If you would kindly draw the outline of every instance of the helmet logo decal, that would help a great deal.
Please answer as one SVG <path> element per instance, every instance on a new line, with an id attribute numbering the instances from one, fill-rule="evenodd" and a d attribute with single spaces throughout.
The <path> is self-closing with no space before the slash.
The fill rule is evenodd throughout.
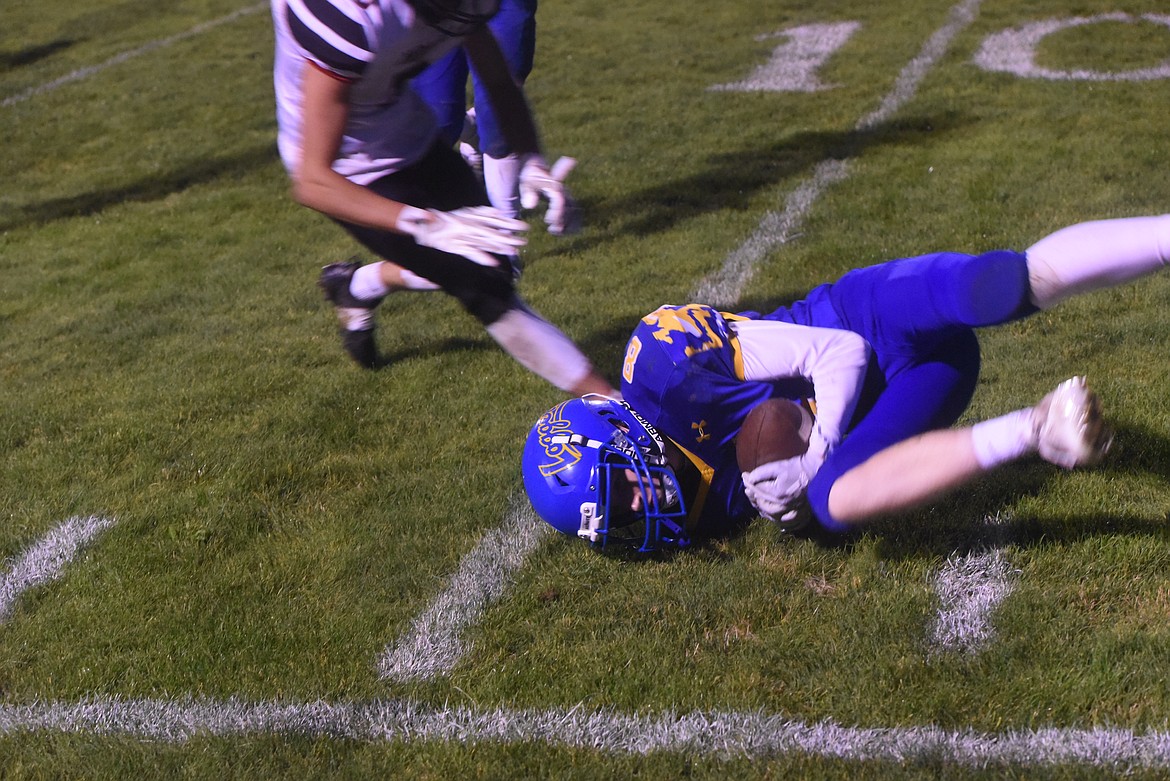
<path id="1" fill-rule="evenodd" d="M 539 442 L 548 461 L 539 465 L 540 473 L 546 477 L 554 475 L 573 466 L 581 461 L 582 456 L 579 448 L 580 438 L 573 438 L 570 422 L 561 416 L 562 410 L 567 402 L 563 402 L 552 409 L 540 418 L 536 425 L 536 431 Z"/>

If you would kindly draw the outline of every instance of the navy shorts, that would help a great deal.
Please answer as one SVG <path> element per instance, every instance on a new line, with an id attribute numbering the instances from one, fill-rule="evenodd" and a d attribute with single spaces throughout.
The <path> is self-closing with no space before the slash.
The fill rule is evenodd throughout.
<path id="1" fill-rule="evenodd" d="M 490 325 L 515 305 L 515 283 L 510 260 L 501 256 L 498 267 L 486 267 L 462 256 L 418 245 L 410 236 L 348 223 L 339 222 L 348 232 L 380 258 L 391 261 L 433 282 L 460 301 L 464 308 L 485 325 Z M 366 186 L 383 197 L 421 208 L 433 208 L 449 212 L 462 207 L 488 205 L 488 199 L 482 183 L 457 152 L 437 141 L 424 158 L 410 167 L 379 179 Z"/>

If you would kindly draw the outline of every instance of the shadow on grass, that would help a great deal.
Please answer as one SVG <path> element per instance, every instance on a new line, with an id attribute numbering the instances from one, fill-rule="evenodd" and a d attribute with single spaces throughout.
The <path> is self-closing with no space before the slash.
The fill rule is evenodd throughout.
<path id="1" fill-rule="evenodd" d="M 753 209 L 756 195 L 776 187 L 781 182 L 812 171 L 824 160 L 854 158 L 873 146 L 918 144 L 924 135 L 961 129 L 965 121 L 953 114 L 941 118 L 927 117 L 905 118 L 864 131 L 816 132 L 798 133 L 766 147 L 724 151 L 707 155 L 699 172 L 639 189 L 633 183 L 623 196 L 598 202 L 582 202 L 587 225 L 609 226 L 608 230 L 566 240 L 548 254 L 583 252 L 606 241 L 609 234 L 617 233 L 647 236 L 666 231 L 681 223 L 714 211 Z M 775 209 L 783 208 L 783 200 L 778 200 Z"/>
<path id="2" fill-rule="evenodd" d="M 72 196 L 23 205 L 0 217 L 0 232 L 60 220 L 97 214 L 110 207 L 129 202 L 147 202 L 161 200 L 174 193 L 181 192 L 193 186 L 273 165 L 278 158 L 274 141 L 224 158 L 194 162 L 166 171 L 158 176 L 140 179 L 136 182 L 115 188 L 94 190 Z"/>
<path id="3" fill-rule="evenodd" d="M 10 70 L 31 65 L 56 53 L 74 46 L 79 41 L 72 39 L 60 39 L 48 43 L 29 47 L 25 49 L 13 52 L 0 52 L 0 70 Z"/>
<path id="4" fill-rule="evenodd" d="M 722 152 L 708 156 L 703 171 L 639 190 L 632 186 L 625 197 L 584 205 L 588 222 L 599 225 L 613 224 L 617 231 L 643 236 L 665 231 L 698 215 L 725 209 L 749 209 L 756 194 L 800 173 L 812 171 L 821 160 L 853 158 L 873 145 L 911 143 L 923 134 L 954 130 L 962 124 L 953 114 L 944 119 L 908 118 L 869 130 L 797 134 L 769 147 Z M 96 213 L 116 204 L 156 200 L 229 174 L 273 164 L 278 158 L 274 141 L 223 159 L 194 162 L 118 188 L 98 190 L 16 207 L 11 215 L 0 216 L 0 231 Z M 73 41 L 62 41 L 0 56 L 0 64 L 26 63 L 70 45 Z M 548 255 L 581 251 L 607 240 L 608 231 L 567 240 Z"/>
<path id="5" fill-rule="evenodd" d="M 432 357 L 439 353 L 446 353 L 495 351 L 500 349 L 490 340 L 467 337 L 453 337 L 432 342 L 418 343 L 407 346 L 391 346 L 390 350 L 380 353 L 378 363 L 375 370 L 392 370 L 394 365 L 411 359 Z M 468 327 L 475 328 L 479 327 L 474 325 Z"/>

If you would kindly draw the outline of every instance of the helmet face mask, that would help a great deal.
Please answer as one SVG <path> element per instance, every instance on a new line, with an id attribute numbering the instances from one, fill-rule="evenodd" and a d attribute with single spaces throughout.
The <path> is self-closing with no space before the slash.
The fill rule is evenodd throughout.
<path id="1" fill-rule="evenodd" d="M 681 515 L 678 501 L 679 491 L 676 477 L 670 466 L 652 466 L 610 451 L 597 466 L 597 502 L 582 511 L 582 521 L 576 535 L 599 547 L 618 545 L 635 548 L 639 552 L 648 552 L 668 545 L 679 546 L 680 535 L 685 539 L 680 523 L 672 522 Z M 640 500 L 638 509 L 634 509 L 632 500 L 635 496 Z"/>
<path id="2" fill-rule="evenodd" d="M 408 0 L 419 18 L 431 27 L 451 37 L 461 37 L 471 34 L 484 25 L 495 15 L 499 7 L 499 0 Z"/>
<path id="3" fill-rule="evenodd" d="M 562 403 L 541 417 L 528 436 L 524 451 L 523 466 L 525 488 L 540 517 L 561 532 L 587 539 L 593 546 L 631 548 L 641 553 L 690 545 L 685 529 L 686 510 L 678 480 L 666 457 L 666 442 L 652 425 L 624 403 L 596 395 Z"/>

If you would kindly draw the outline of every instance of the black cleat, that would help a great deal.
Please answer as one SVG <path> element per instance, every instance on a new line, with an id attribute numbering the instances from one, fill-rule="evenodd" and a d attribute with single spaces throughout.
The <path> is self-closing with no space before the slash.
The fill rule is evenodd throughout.
<path id="1" fill-rule="evenodd" d="M 343 347 L 353 360 L 366 369 L 377 369 L 379 365 L 379 358 L 373 329 L 351 331 L 343 328 L 339 331 Z"/>
<path id="2" fill-rule="evenodd" d="M 350 292 L 350 285 L 354 272 L 362 265 L 359 261 L 351 260 L 332 264 L 323 267 L 318 283 L 324 292 L 325 297 L 335 308 L 341 327 L 341 338 L 344 349 L 358 364 L 368 369 L 378 368 L 378 354 L 374 337 L 373 311 L 383 299 L 359 299 Z"/>

